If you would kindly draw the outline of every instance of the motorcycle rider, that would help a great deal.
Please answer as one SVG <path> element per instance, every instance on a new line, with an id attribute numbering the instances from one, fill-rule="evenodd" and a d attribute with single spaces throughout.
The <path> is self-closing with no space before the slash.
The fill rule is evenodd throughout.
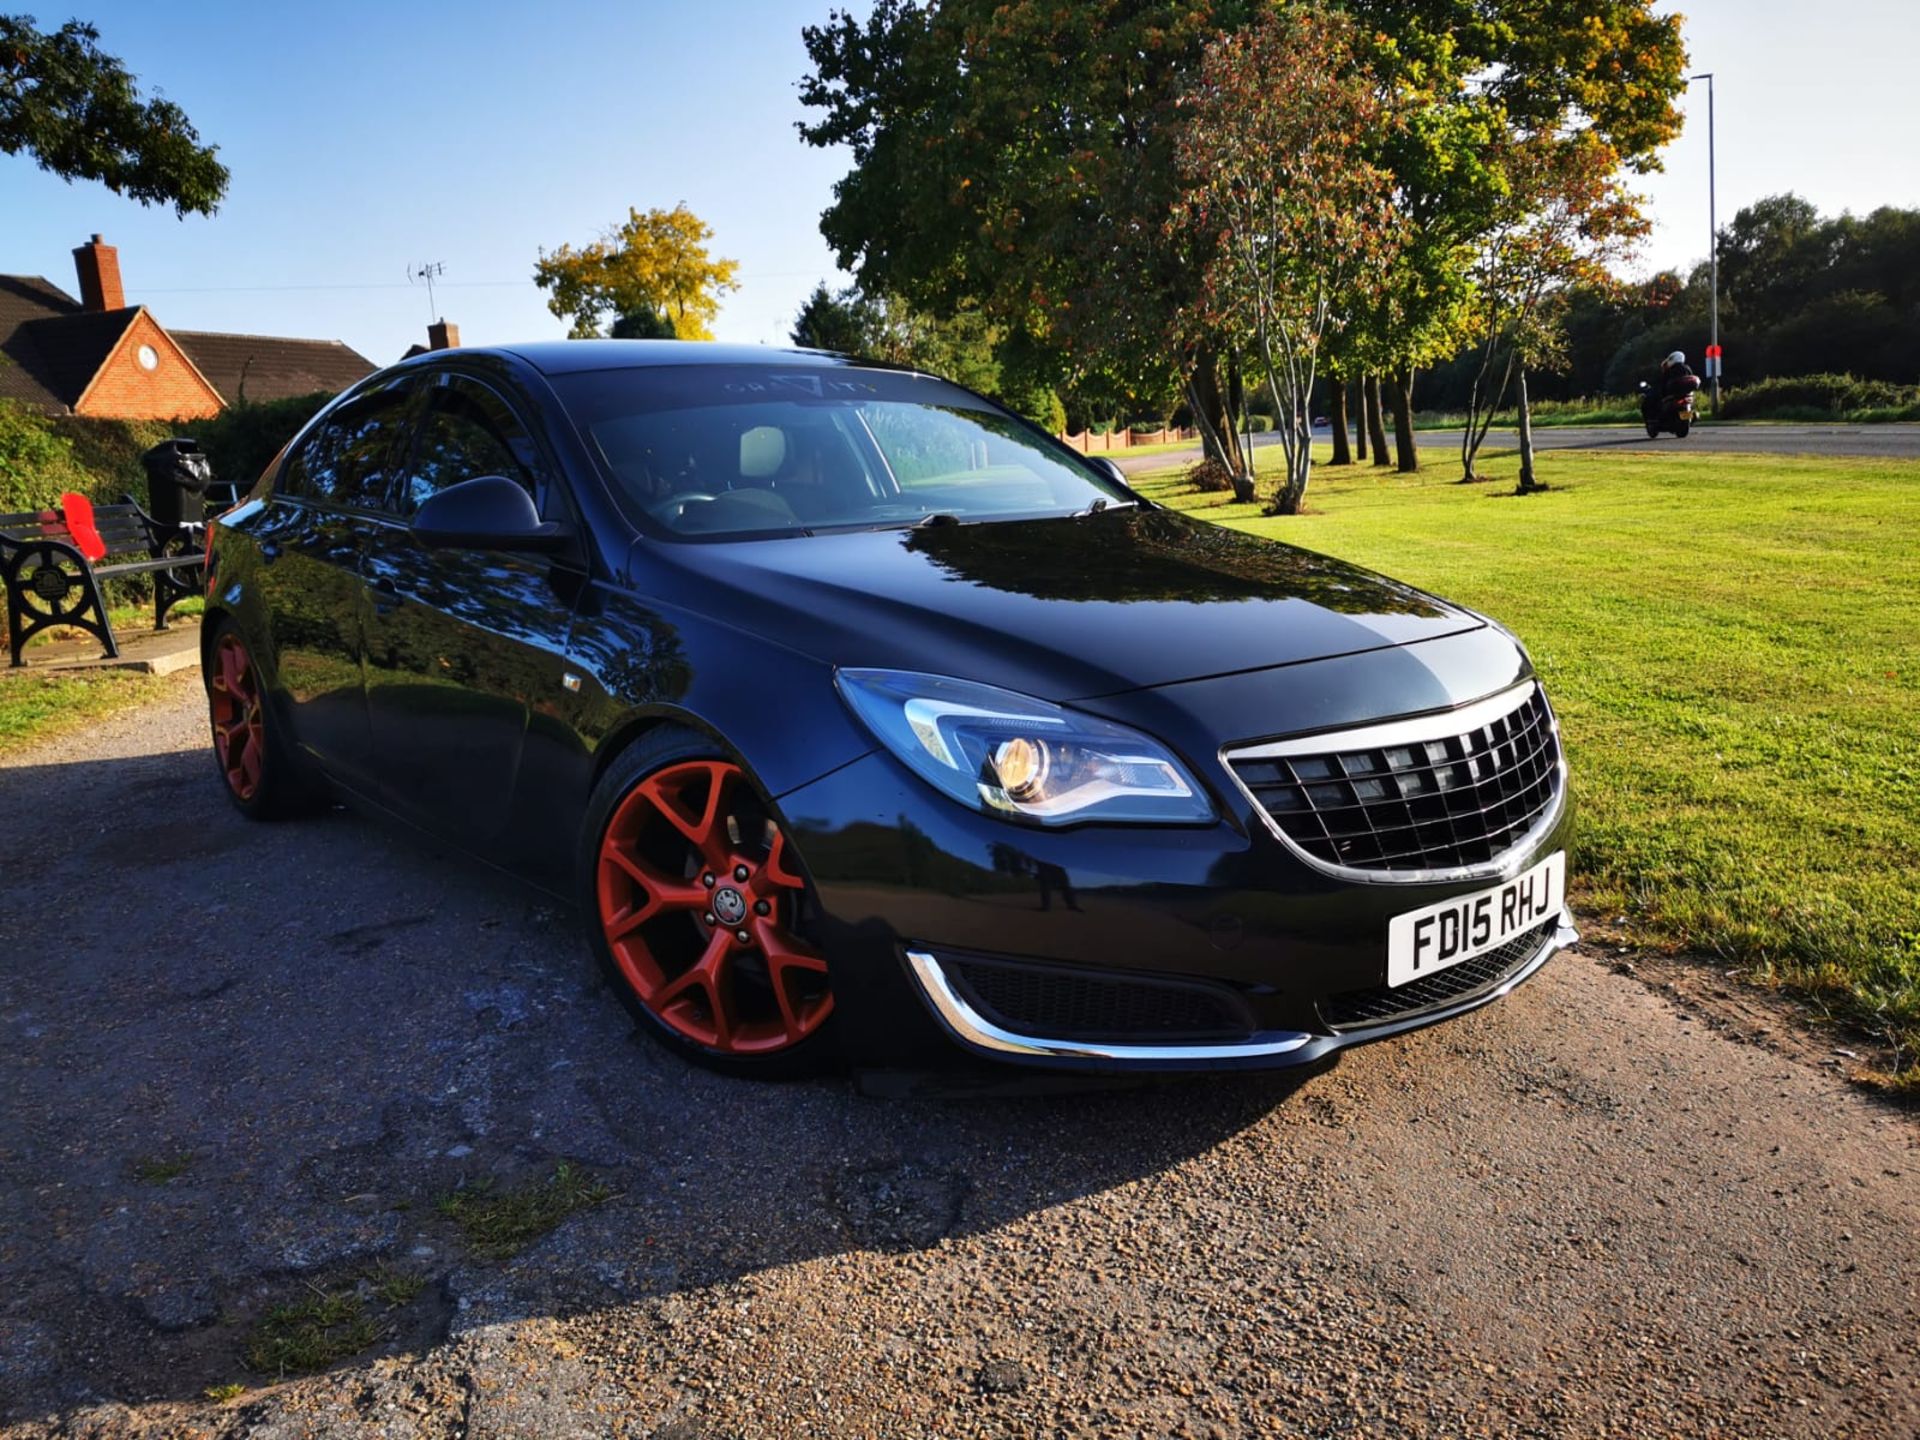
<path id="1" fill-rule="evenodd" d="M 1697 387 L 1697 378 L 1688 366 L 1683 352 L 1675 351 L 1666 356 L 1660 363 L 1659 370 L 1654 382 L 1648 385 L 1642 398 L 1643 417 L 1650 422 L 1656 419 L 1666 401 Z M 1687 380 L 1695 380 L 1695 385 L 1687 385 Z"/>

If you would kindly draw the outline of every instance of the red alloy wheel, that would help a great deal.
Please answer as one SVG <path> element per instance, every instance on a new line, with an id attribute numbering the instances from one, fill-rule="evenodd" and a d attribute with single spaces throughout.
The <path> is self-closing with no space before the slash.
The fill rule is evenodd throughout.
<path id="1" fill-rule="evenodd" d="M 737 765 L 703 759 L 671 763 L 636 783 L 617 806 L 600 841 L 595 886 L 600 922 L 616 965 L 648 1012 L 679 1036 L 716 1052 L 739 1056 L 768 1055 L 792 1049 L 815 1033 L 832 1011 L 825 959 L 791 930 L 806 884 L 789 866 L 786 837 L 763 808 Z"/>
<path id="2" fill-rule="evenodd" d="M 214 671 L 208 688 L 216 757 L 236 798 L 251 801 L 260 786 L 265 753 L 265 734 L 257 675 L 245 646 L 236 634 L 229 632 L 221 636 L 216 645 Z"/>

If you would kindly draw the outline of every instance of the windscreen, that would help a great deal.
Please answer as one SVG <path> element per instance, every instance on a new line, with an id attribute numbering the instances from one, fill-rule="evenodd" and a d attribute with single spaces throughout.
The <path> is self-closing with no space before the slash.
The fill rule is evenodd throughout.
<path id="1" fill-rule="evenodd" d="M 629 508 L 651 522 L 649 528 L 674 536 L 748 536 L 918 524 L 931 518 L 962 523 L 1064 515 L 1133 500 L 1125 491 L 1060 451 L 1024 423 L 960 389 L 930 378 L 851 368 L 699 365 L 596 371 L 554 376 L 555 389 Z"/>

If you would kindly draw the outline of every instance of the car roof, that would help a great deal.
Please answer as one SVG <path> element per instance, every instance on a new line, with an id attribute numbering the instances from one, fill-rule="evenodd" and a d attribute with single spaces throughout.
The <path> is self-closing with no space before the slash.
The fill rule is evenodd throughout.
<path id="1" fill-rule="evenodd" d="M 834 352 L 797 348 L 667 340 L 571 339 L 489 347 L 496 353 L 516 357 L 547 375 L 674 365 L 777 365 L 829 368 L 861 365 L 867 368 L 882 368 Z M 488 353 L 478 346 L 467 353 Z M 445 359 L 450 352 L 432 352 Z"/>

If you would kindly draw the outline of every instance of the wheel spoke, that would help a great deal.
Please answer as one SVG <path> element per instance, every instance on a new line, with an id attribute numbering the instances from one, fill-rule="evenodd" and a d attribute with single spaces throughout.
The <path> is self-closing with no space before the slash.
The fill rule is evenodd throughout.
<path id="1" fill-rule="evenodd" d="M 763 872 L 768 882 L 782 887 L 799 890 L 804 888 L 804 880 L 789 866 L 785 834 L 776 829 L 765 860 Z"/>
<path id="2" fill-rule="evenodd" d="M 646 782 L 648 793 L 658 811 L 690 842 L 711 859 L 724 855 L 724 842 L 717 833 L 725 792 L 732 777 L 732 767 L 715 763 L 678 767 L 667 776 Z M 707 776 L 706 794 L 697 814 L 683 804 L 682 792 L 691 774 L 703 773 Z"/>
<path id="3" fill-rule="evenodd" d="M 732 947 L 726 932 L 716 931 L 710 938 L 700 959 L 682 975 L 668 982 L 656 991 L 651 1002 L 659 1011 L 689 1001 L 693 990 L 699 990 L 704 996 L 709 1014 L 716 1048 L 731 1049 L 734 1029 L 729 993 L 731 980 L 729 958 Z"/>
<path id="4" fill-rule="evenodd" d="M 602 848 L 602 858 L 626 876 L 643 898 L 641 903 L 629 905 L 624 914 L 607 915 L 607 934 L 610 941 L 623 938 L 641 925 L 668 911 L 703 909 L 706 902 L 706 891 L 697 881 L 675 879 L 629 851 L 610 835 Z"/>

